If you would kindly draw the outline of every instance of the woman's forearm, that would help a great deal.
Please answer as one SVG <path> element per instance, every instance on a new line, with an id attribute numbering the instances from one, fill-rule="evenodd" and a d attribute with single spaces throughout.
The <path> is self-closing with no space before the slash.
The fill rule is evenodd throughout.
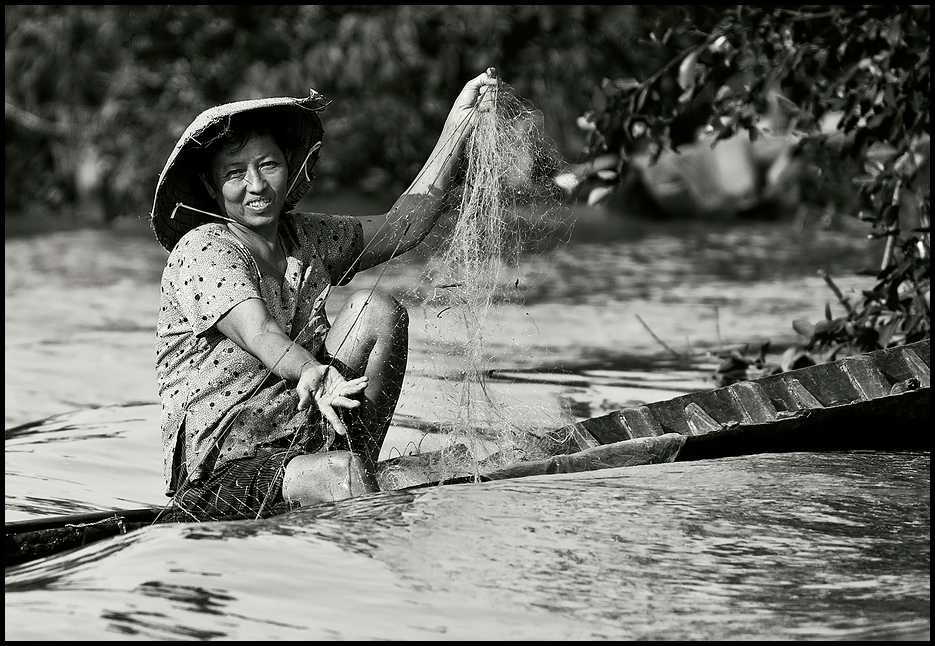
<path id="1" fill-rule="evenodd" d="M 276 329 L 266 328 L 254 336 L 246 349 L 260 359 L 267 368 L 277 376 L 291 382 L 298 381 L 304 368 L 309 365 L 320 365 L 316 358 L 303 347 L 296 343 L 281 331 L 276 324 Z"/>
<path id="2" fill-rule="evenodd" d="M 217 329 L 243 349 L 256 357 L 278 377 L 291 381 L 298 381 L 304 365 L 317 362 L 311 353 L 288 337 L 268 312 L 263 302 L 258 299 L 249 299 L 238 304 L 217 322 Z"/>
<path id="3" fill-rule="evenodd" d="M 404 192 L 397 200 L 387 215 L 387 228 L 391 232 L 387 239 L 392 245 L 394 251 L 393 255 L 398 255 L 411 250 L 424 240 L 444 213 L 444 191 L 440 188 L 432 188 L 429 192 L 423 193 Z"/>

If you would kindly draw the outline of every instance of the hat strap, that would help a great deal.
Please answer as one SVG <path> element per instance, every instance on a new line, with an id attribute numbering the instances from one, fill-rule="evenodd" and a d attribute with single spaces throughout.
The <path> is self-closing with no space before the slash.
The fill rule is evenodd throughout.
<path id="1" fill-rule="evenodd" d="M 307 181 L 311 182 L 313 178 L 309 177 L 307 163 L 312 154 L 318 150 L 321 146 L 323 142 L 319 141 L 312 146 L 302 163 L 302 170 L 306 180 Z M 298 173 L 285 194 L 289 195 L 295 186 L 299 179 L 300 175 Z"/>
<path id="2" fill-rule="evenodd" d="M 185 208 L 208 216 L 214 218 L 225 220 L 236 223 L 237 221 L 227 217 L 205 211 L 185 204 L 181 202 L 178 202 L 170 215 L 170 219 L 174 219 L 179 208 Z"/>

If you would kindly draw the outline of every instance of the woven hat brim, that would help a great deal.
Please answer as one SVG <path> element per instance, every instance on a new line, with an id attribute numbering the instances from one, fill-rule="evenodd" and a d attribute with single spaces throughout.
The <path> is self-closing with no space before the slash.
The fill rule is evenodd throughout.
<path id="1" fill-rule="evenodd" d="M 283 151 L 290 171 L 287 186 L 291 187 L 286 197 L 286 209 L 294 207 L 311 187 L 311 170 L 320 155 L 318 149 L 309 156 L 309 151 L 322 141 L 323 129 L 318 113 L 330 102 L 312 89 L 307 98 L 279 97 L 234 102 L 214 107 L 201 113 L 189 126 L 177 142 L 165 165 L 157 183 L 151 217 L 151 225 L 158 242 L 170 253 L 180 238 L 200 224 L 219 221 L 197 211 L 218 212 L 218 205 L 207 191 L 198 175 L 199 169 L 192 168 L 186 153 L 191 149 L 207 145 L 224 131 L 226 120 L 232 115 L 255 110 L 269 111 L 270 116 L 284 132 L 284 140 L 296 144 Z"/>

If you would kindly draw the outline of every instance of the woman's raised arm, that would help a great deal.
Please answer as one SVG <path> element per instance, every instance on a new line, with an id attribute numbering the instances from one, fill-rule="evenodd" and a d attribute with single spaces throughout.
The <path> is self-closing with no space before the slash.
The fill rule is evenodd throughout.
<path id="1" fill-rule="evenodd" d="M 477 122 L 477 112 L 493 109 L 495 92 L 491 90 L 498 83 L 494 67 L 470 80 L 464 87 L 454 103 L 441 134 L 428 160 L 411 185 L 400 197 L 387 214 L 362 217 L 364 250 L 358 265 L 359 270 L 368 269 L 414 248 L 426 237 L 442 215 L 443 198 L 463 149 L 465 139 Z"/>

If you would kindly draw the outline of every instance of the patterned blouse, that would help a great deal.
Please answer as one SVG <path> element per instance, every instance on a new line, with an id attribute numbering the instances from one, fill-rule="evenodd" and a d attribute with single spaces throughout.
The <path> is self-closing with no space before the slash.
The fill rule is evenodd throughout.
<path id="1" fill-rule="evenodd" d="M 167 495 L 173 495 L 186 478 L 196 483 L 209 476 L 213 469 L 232 459 L 255 456 L 272 442 L 296 436 L 293 445 L 312 453 L 325 443 L 317 424 L 310 423 L 309 410 L 297 411 L 298 398 L 294 386 L 271 374 L 261 361 L 222 334 L 214 325 L 234 306 L 250 298 L 260 298 L 288 336 L 319 357 L 329 325 L 323 306 L 332 286 L 346 284 L 353 276 L 363 243 L 360 221 L 353 216 L 294 213 L 283 214 L 279 230 L 287 257 L 287 267 L 282 284 L 261 273 L 251 253 L 224 225 L 213 223 L 197 227 L 182 237 L 170 254 L 161 280 L 161 304 L 156 333 L 156 370 L 162 405 L 162 434 Z"/>

